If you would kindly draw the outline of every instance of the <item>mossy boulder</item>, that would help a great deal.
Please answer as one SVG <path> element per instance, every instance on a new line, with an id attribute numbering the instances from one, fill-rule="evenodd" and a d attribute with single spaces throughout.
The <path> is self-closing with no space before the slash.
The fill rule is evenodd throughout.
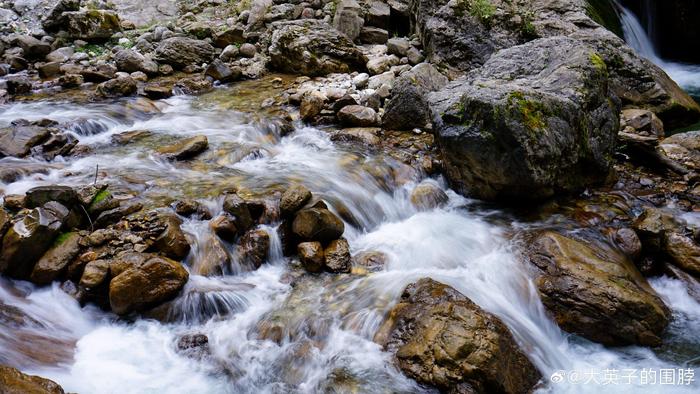
<path id="1" fill-rule="evenodd" d="M 433 112 L 434 125 L 444 157 L 447 175 L 453 187 L 461 193 L 489 200 L 516 200 L 520 202 L 547 198 L 561 192 L 574 192 L 604 180 L 610 171 L 618 128 L 620 104 L 610 90 L 606 65 L 593 49 L 571 38 L 555 37 L 541 39 L 500 51 L 480 68 L 465 78 L 454 81 L 442 90 L 427 96 Z"/>
<path id="2" fill-rule="evenodd" d="M 328 24 L 320 21 L 310 20 L 303 21 L 277 22 L 273 23 L 273 31 L 269 50 L 270 58 L 269 67 L 273 70 L 310 76 L 320 76 L 332 73 L 348 73 L 354 71 L 365 71 L 367 59 L 360 49 L 344 35 Z"/>
<path id="3" fill-rule="evenodd" d="M 106 10 L 83 10 L 77 11 L 64 12 L 62 15 L 62 23 L 61 27 L 66 31 L 71 38 L 89 41 L 99 41 L 108 39 L 117 32 L 121 31 L 121 23 L 119 17 L 115 12 Z"/>

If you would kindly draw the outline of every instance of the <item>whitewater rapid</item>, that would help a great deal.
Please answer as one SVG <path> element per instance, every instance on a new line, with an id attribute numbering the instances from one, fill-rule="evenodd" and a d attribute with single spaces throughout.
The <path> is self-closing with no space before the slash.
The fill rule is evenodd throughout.
<path id="1" fill-rule="evenodd" d="M 101 181 L 113 184 L 117 194 L 155 200 L 195 197 L 217 214 L 221 210 L 220 187 L 233 185 L 261 193 L 292 182 L 301 182 L 335 209 L 341 206 L 355 218 L 345 226 L 352 253 L 381 252 L 387 257 L 382 271 L 364 275 L 317 278 L 290 285 L 289 272 L 274 225 L 263 228 L 271 234 L 270 261 L 257 270 L 232 269 L 229 275 L 214 277 L 192 275 L 181 297 L 174 301 L 169 324 L 143 318 L 130 323 L 90 306 L 82 308 L 55 284 L 45 289 L 3 279 L 0 283 L 0 302 L 19 308 L 36 323 L 0 331 L 0 362 L 58 381 L 68 393 L 297 393 L 338 392 L 397 393 L 427 392 L 393 366 L 390 355 L 371 339 L 406 285 L 426 276 L 453 286 L 483 308 L 501 318 L 544 377 L 539 391 L 557 393 L 669 393 L 669 386 L 634 384 L 609 386 L 549 381 L 557 371 L 682 368 L 690 356 L 673 350 L 656 352 L 638 347 L 610 349 L 562 332 L 545 313 L 525 264 L 517 256 L 506 233 L 518 224 L 502 212 L 488 210 L 450 190 L 440 177 L 431 178 L 373 150 L 333 143 L 325 130 L 299 125 L 294 133 L 283 137 L 253 122 L 246 114 L 205 105 L 197 98 L 177 97 L 155 104 L 136 104 L 132 101 L 85 105 L 43 102 L 19 103 L 0 109 L 0 127 L 15 119 L 72 121 L 85 118 L 91 122 L 76 121 L 72 129 L 80 141 L 93 149 L 88 155 L 47 164 L 27 159 L 18 164 L 42 170 L 0 186 L 7 193 L 22 193 L 32 187 L 45 184 L 79 185 L 91 182 L 98 165 Z M 667 336 L 670 342 L 700 346 L 700 306 L 680 280 L 663 277 L 650 282 L 673 311 L 674 321 Z M 153 147 L 179 136 L 207 135 L 210 151 L 190 163 L 169 163 L 153 155 Z M 410 205 L 410 192 L 423 181 L 441 187 L 450 198 L 446 207 L 423 212 Z M 181 334 L 207 334 L 211 355 L 200 359 L 189 358 L 176 351 L 176 343 Z M 204 220 L 187 219 L 183 226 L 194 246 L 187 264 L 196 265 L 211 231 Z M 125 131 L 147 129 L 155 135 L 124 147 L 110 143 L 111 136 Z M 43 349 L 26 349 L 34 343 L 57 354 L 47 361 L 36 355 Z M 283 338 L 272 341 L 265 328 L 280 325 Z M 673 386 L 674 393 L 693 392 L 693 387 Z M 224 247 L 234 257 L 232 244 Z"/>

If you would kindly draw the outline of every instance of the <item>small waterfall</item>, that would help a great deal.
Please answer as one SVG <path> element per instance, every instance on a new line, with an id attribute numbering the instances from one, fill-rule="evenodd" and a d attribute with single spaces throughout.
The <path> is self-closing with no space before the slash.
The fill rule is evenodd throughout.
<path id="1" fill-rule="evenodd" d="M 700 95 L 700 65 L 695 65 L 672 62 L 662 59 L 652 39 L 654 30 L 656 27 L 653 17 L 654 13 L 654 4 L 648 0 L 644 2 L 645 12 L 647 16 L 647 30 L 642 24 L 640 20 L 634 13 L 617 2 L 616 3 L 620 10 L 621 22 L 625 40 L 629 46 L 633 48 L 638 54 L 646 58 L 663 69 L 669 76 L 692 95 Z"/>
<path id="2" fill-rule="evenodd" d="M 637 53 L 657 64 L 663 63 L 660 57 L 657 53 L 653 43 L 650 37 L 638 18 L 633 12 L 621 6 L 621 22 L 625 40 L 629 46 L 633 48 Z"/>

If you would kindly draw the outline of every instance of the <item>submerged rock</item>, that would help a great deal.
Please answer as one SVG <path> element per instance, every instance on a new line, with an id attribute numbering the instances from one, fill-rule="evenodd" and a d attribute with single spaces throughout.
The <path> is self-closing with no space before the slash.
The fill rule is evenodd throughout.
<path id="1" fill-rule="evenodd" d="M 540 373 L 519 348 L 508 329 L 498 318 L 484 311 L 466 297 L 450 287 L 430 279 L 422 279 L 406 288 L 399 303 L 394 307 L 374 339 L 394 353 L 399 367 L 404 373 L 420 383 L 436 387 L 442 392 L 463 393 L 529 393 L 540 378 Z"/>
<path id="2" fill-rule="evenodd" d="M 455 81 L 442 90 L 429 95 L 439 141 L 444 157 L 446 171 L 452 185 L 460 192 L 484 199 L 531 200 L 550 197 L 559 192 L 573 192 L 605 179 L 610 170 L 619 124 L 619 105 L 608 88 L 606 65 L 593 49 L 569 38 L 557 37 L 538 40 L 498 52 L 468 78 Z"/>
<path id="3" fill-rule="evenodd" d="M 184 139 L 173 144 L 162 147 L 158 149 L 158 153 L 159 153 L 172 160 L 186 160 L 195 157 L 206 150 L 208 147 L 208 141 L 207 137 L 202 135 Z"/>
<path id="4" fill-rule="evenodd" d="M 618 252 L 604 246 L 598 241 L 596 250 L 584 243 L 554 232 L 544 232 L 528 242 L 527 257 L 540 271 L 535 282 L 544 304 L 562 329 L 582 336 L 593 341 L 615 346 L 635 344 L 654 346 L 661 345 L 661 334 L 669 322 L 670 311 L 630 261 Z"/>
<path id="5" fill-rule="evenodd" d="M 427 181 L 420 184 L 411 192 L 410 199 L 413 206 L 420 210 L 428 210 L 444 206 L 448 202 L 449 198 L 447 195 L 436 183 Z"/>

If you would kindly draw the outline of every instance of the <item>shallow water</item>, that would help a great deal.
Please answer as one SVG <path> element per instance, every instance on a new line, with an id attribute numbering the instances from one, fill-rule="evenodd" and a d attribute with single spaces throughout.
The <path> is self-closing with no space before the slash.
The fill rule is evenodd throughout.
<path id="1" fill-rule="evenodd" d="M 58 381 L 66 390 L 81 393 L 196 393 L 427 392 L 394 368 L 390 356 L 371 340 L 378 327 L 407 284 L 428 276 L 452 286 L 504 321 L 545 379 L 541 392 L 568 393 L 630 392 L 639 393 L 698 392 L 695 387 L 630 384 L 602 385 L 549 381 L 556 371 L 597 371 L 602 378 L 605 369 L 681 368 L 691 357 L 700 337 L 700 304 L 688 294 L 685 282 L 664 277 L 651 282 L 675 313 L 665 348 L 656 351 L 634 347 L 610 349 L 561 332 L 545 313 L 524 263 L 518 260 L 506 235 L 512 229 L 507 215 L 485 210 L 448 189 L 440 178 L 432 179 L 393 159 L 361 147 L 334 144 L 326 131 L 299 125 L 295 132 L 284 138 L 247 114 L 219 104 L 227 89 L 198 98 L 176 97 L 157 103 L 130 100 L 104 104 L 80 104 L 45 102 L 19 103 L 0 109 L 0 127 L 17 118 L 33 120 L 44 118 L 73 123 L 71 129 L 93 152 L 83 157 L 66 159 L 0 188 L 6 193 L 21 193 L 40 184 L 80 185 L 92 182 L 98 167 L 98 181 L 110 183 L 120 197 L 131 197 L 156 206 L 184 197 L 199 199 L 216 214 L 221 210 L 221 191 L 232 187 L 249 196 L 264 196 L 282 189 L 291 182 L 302 182 L 346 219 L 346 234 L 353 254 L 382 251 L 388 260 L 380 272 L 359 275 L 323 276 L 289 285 L 289 264 L 284 260 L 274 226 L 264 227 L 272 236 L 270 261 L 254 272 L 236 262 L 235 246 L 223 244 L 231 262 L 227 275 L 216 277 L 192 275 L 181 297 L 173 301 L 167 325 L 145 318 L 129 324 L 93 307 L 82 308 L 56 286 L 38 289 L 27 283 L 0 281 L 0 302 L 15 307 L 30 317 L 20 327 L 0 319 L 0 361 Z M 177 138 L 203 134 L 209 138 L 210 150 L 192 161 L 181 163 L 166 162 L 153 153 L 154 148 Z M 410 191 L 421 182 L 433 182 L 446 190 L 451 200 L 445 208 L 419 213 L 409 202 Z M 205 221 L 187 219 L 183 226 L 194 248 L 186 262 L 193 273 L 206 257 L 212 235 Z M 187 358 L 174 350 L 179 335 L 200 332 L 208 335 L 211 355 L 200 359 Z M 154 134 L 125 146 L 111 144 L 111 136 L 123 131 L 147 129 Z M 43 163 L 23 159 L 18 164 L 30 169 Z M 1 159 L 0 165 L 10 165 L 10 159 Z"/>

